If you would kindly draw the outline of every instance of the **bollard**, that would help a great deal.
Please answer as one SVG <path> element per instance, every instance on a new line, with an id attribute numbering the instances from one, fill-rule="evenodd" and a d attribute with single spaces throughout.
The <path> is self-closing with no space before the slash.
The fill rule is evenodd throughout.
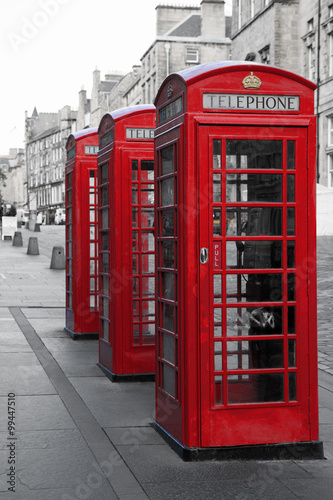
<path id="1" fill-rule="evenodd" d="M 23 246 L 23 242 L 22 235 L 21 231 L 17 231 L 14 233 L 13 242 L 13 246 Z"/>
<path id="2" fill-rule="evenodd" d="M 53 269 L 65 269 L 65 260 L 64 247 L 60 246 L 55 246 L 57 247 L 53 247 L 51 261 L 50 268 Z"/>
<path id="3" fill-rule="evenodd" d="M 40 232 L 40 224 L 36 223 L 35 222 L 34 232 Z"/>
<path id="4" fill-rule="evenodd" d="M 39 255 L 39 252 L 38 241 L 37 237 L 29 237 L 28 247 L 27 252 L 28 255 Z"/>

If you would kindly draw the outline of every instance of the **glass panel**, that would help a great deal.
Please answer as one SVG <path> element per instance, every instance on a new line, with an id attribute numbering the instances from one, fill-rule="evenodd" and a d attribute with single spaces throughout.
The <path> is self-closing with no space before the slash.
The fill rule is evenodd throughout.
<path id="1" fill-rule="evenodd" d="M 287 208 L 287 235 L 290 236 L 294 236 L 295 234 L 295 208 Z"/>
<path id="2" fill-rule="evenodd" d="M 295 175 L 293 175 L 289 174 L 287 177 L 287 202 L 295 202 Z"/>
<path id="3" fill-rule="evenodd" d="M 73 291 L 72 286 L 72 277 L 68 277 L 68 281 L 67 288 L 68 291 Z"/>
<path id="4" fill-rule="evenodd" d="M 102 298 L 102 316 L 106 317 L 104 318 L 109 318 L 109 300 L 105 298 Z"/>
<path id="5" fill-rule="evenodd" d="M 132 250 L 135 251 L 139 251 L 139 232 L 137 231 L 132 231 Z"/>
<path id="6" fill-rule="evenodd" d="M 287 267 L 290 268 L 294 268 L 295 266 L 295 241 L 288 241 L 287 244 Z"/>
<path id="7" fill-rule="evenodd" d="M 68 273 L 71 274 L 72 274 L 72 260 L 68 260 Z"/>
<path id="8" fill-rule="evenodd" d="M 261 169 L 282 169 L 282 154 L 283 142 L 275 140 L 227 140 L 226 143 L 226 168 L 238 168 Z"/>
<path id="9" fill-rule="evenodd" d="M 288 291 L 287 295 L 288 297 L 288 301 L 295 301 L 295 274 L 288 273 L 287 277 L 288 287 Z"/>
<path id="10" fill-rule="evenodd" d="M 221 337 L 222 335 L 222 309 L 218 308 L 214 308 L 214 337 Z"/>
<path id="11" fill-rule="evenodd" d="M 95 243 L 90 243 L 90 257 L 95 257 Z"/>
<path id="12" fill-rule="evenodd" d="M 239 274 L 235 275 L 227 275 L 227 302 L 240 302 L 244 301 L 251 302 L 274 302 L 281 301 L 283 296 L 283 291 L 282 274 Z"/>
<path id="13" fill-rule="evenodd" d="M 67 247 L 67 257 L 72 258 L 72 242 L 68 242 Z"/>
<path id="14" fill-rule="evenodd" d="M 133 269 L 133 274 L 139 274 L 139 256 L 138 254 L 134 254 L 132 255 Z"/>
<path id="15" fill-rule="evenodd" d="M 223 403 L 223 393 L 222 376 L 220 375 L 216 376 L 215 377 L 215 405 L 222 405 Z"/>
<path id="16" fill-rule="evenodd" d="M 174 369 L 163 363 L 162 366 L 162 389 L 173 397 L 175 397 L 175 373 Z"/>
<path id="17" fill-rule="evenodd" d="M 175 232 L 175 226 L 174 211 L 172 210 L 166 210 L 161 213 L 162 234 L 162 236 L 174 236 Z"/>
<path id="18" fill-rule="evenodd" d="M 141 184 L 141 203 L 145 205 L 154 205 L 154 184 Z"/>
<path id="19" fill-rule="evenodd" d="M 109 234 L 104 232 L 104 233 L 101 234 L 102 240 L 102 250 L 108 250 L 109 238 Z"/>
<path id="20" fill-rule="evenodd" d="M 214 370 L 217 371 L 222 371 L 222 342 L 214 342 Z"/>
<path id="21" fill-rule="evenodd" d="M 109 209 L 104 209 L 101 211 L 102 215 L 102 228 L 107 228 L 109 227 L 108 210 Z"/>
<path id="22" fill-rule="evenodd" d="M 239 207 L 226 208 L 227 230 L 227 236 L 231 236 L 235 235 L 239 236 L 244 235 L 252 236 L 257 235 L 263 235 L 278 236 L 282 235 L 282 208 L 272 207 L 257 207 L 253 208 Z"/>
<path id="23" fill-rule="evenodd" d="M 215 174 L 214 172 L 213 177 L 213 203 L 221 203 L 221 174 Z"/>
<path id="24" fill-rule="evenodd" d="M 95 238 L 95 225 L 90 225 L 90 240 L 94 240 Z"/>
<path id="25" fill-rule="evenodd" d="M 163 149 L 161 152 L 161 175 L 165 175 L 173 172 L 174 170 L 174 146 L 172 145 Z"/>
<path id="26" fill-rule="evenodd" d="M 139 215 L 139 209 L 137 208 L 132 208 L 132 226 L 135 227 L 139 227 L 139 223 L 138 219 Z"/>
<path id="27" fill-rule="evenodd" d="M 227 336 L 236 336 L 259 335 L 278 335 L 283 334 L 283 329 L 282 314 L 283 308 L 278 306 L 273 307 L 242 308 L 244 307 L 230 308 L 227 309 Z"/>
<path id="28" fill-rule="evenodd" d="M 219 208 L 213 208 L 213 234 L 216 236 L 221 236 L 221 209 Z"/>
<path id="29" fill-rule="evenodd" d="M 155 272 L 155 255 L 153 254 L 143 254 L 142 257 L 142 274 L 154 274 Z"/>
<path id="30" fill-rule="evenodd" d="M 282 201 L 282 175 L 278 174 L 270 174 L 263 173 L 259 174 L 226 174 L 226 201 L 229 202 L 280 202 Z"/>
<path id="31" fill-rule="evenodd" d="M 72 309 L 72 294 L 69 294 L 67 295 L 68 299 L 68 308 L 71 309 Z"/>
<path id="32" fill-rule="evenodd" d="M 95 260 L 90 260 L 90 275 L 95 275 Z"/>
<path id="33" fill-rule="evenodd" d="M 288 334 L 294 334 L 296 333 L 295 324 L 295 306 L 288 306 Z"/>
<path id="34" fill-rule="evenodd" d="M 89 203 L 90 205 L 94 205 L 95 203 L 95 194 L 94 190 L 90 190 L 89 199 Z"/>
<path id="35" fill-rule="evenodd" d="M 173 364 L 175 364 L 175 338 L 172 336 L 168 334 L 161 332 L 162 350 L 161 357 L 166 360 Z"/>
<path id="36" fill-rule="evenodd" d="M 142 296 L 145 297 L 154 297 L 155 295 L 155 277 L 142 277 Z"/>
<path id="37" fill-rule="evenodd" d="M 95 292 L 95 278 L 90 278 L 90 292 Z"/>
<path id="38" fill-rule="evenodd" d="M 142 321 L 154 321 L 155 319 L 155 301 L 142 301 Z"/>
<path id="39" fill-rule="evenodd" d="M 289 382 L 289 400 L 292 401 L 296 401 L 297 399 L 297 387 L 296 380 L 297 382 L 297 377 L 296 373 L 290 373 L 288 374 Z"/>
<path id="40" fill-rule="evenodd" d="M 290 339 L 292 340 L 288 340 L 288 366 L 291 367 L 296 367 L 296 340 L 294 339 Z"/>
<path id="41" fill-rule="evenodd" d="M 175 274 L 171 273 L 162 272 L 161 275 L 161 297 L 170 300 L 174 301 L 175 299 Z"/>
<path id="42" fill-rule="evenodd" d="M 241 269 L 245 268 L 252 269 L 282 269 L 282 241 L 263 241 L 251 240 L 244 243 L 239 241 L 234 242 L 230 241 L 226 241 L 226 261 L 228 269 Z"/>
<path id="43" fill-rule="evenodd" d="M 283 340 L 278 340 L 269 340 L 239 341 L 227 342 L 227 369 L 230 370 L 266 369 L 275 368 L 283 368 Z"/>
<path id="44" fill-rule="evenodd" d="M 140 345 L 140 324 L 133 324 L 133 344 L 136 345 Z"/>
<path id="45" fill-rule="evenodd" d="M 169 304 L 163 303 L 162 306 L 162 324 L 161 326 L 165 329 L 171 332 L 175 333 L 175 308 L 174 306 Z"/>
<path id="46" fill-rule="evenodd" d="M 145 252 L 150 251 L 154 251 L 155 247 L 155 243 L 154 234 L 151 230 L 150 232 L 142 232 L 141 235 L 141 251 Z"/>
<path id="47" fill-rule="evenodd" d="M 214 139 L 213 142 L 213 169 L 221 169 L 221 140 L 219 139 Z"/>
<path id="48" fill-rule="evenodd" d="M 107 276 L 103 276 L 103 277 L 102 281 L 103 285 L 102 293 L 106 295 L 110 294 L 109 293 L 109 278 Z"/>
<path id="49" fill-rule="evenodd" d="M 132 160 L 132 180 L 138 181 L 138 160 Z"/>
<path id="50" fill-rule="evenodd" d="M 108 180 L 108 166 L 106 163 L 102 165 L 100 169 L 101 175 L 101 184 L 103 184 L 107 182 Z"/>
<path id="51" fill-rule="evenodd" d="M 102 272 L 104 273 L 108 273 L 109 269 L 109 257 L 108 253 L 103 253 L 102 256 Z"/>
<path id="52" fill-rule="evenodd" d="M 141 211 L 141 227 L 148 227 L 153 228 L 154 226 L 154 208 L 142 208 Z"/>
<path id="53" fill-rule="evenodd" d="M 273 373 L 271 374 L 260 374 L 238 375 L 234 375 L 228 376 L 228 404 L 256 403 L 277 401 L 284 401 L 283 373 Z"/>
<path id="54" fill-rule="evenodd" d="M 172 241 L 162 241 L 161 244 L 161 267 L 172 268 L 176 267 L 175 266 L 175 243 Z"/>
<path id="55" fill-rule="evenodd" d="M 90 222 L 95 222 L 95 208 L 90 208 Z"/>
<path id="56" fill-rule="evenodd" d="M 90 295 L 90 310 L 95 310 L 95 295 Z"/>
<path id="57" fill-rule="evenodd" d="M 133 303 L 133 321 L 140 321 L 140 301 L 138 300 L 134 300 Z"/>
<path id="58" fill-rule="evenodd" d="M 155 344 L 155 323 L 143 323 L 142 326 L 142 343 L 145 345 L 150 345 Z"/>
<path id="59" fill-rule="evenodd" d="M 142 160 L 141 163 L 141 180 L 146 180 L 153 181 L 154 179 L 154 162 L 149 160 Z"/>
<path id="60" fill-rule="evenodd" d="M 108 341 L 109 335 L 109 322 L 102 320 L 102 333 L 103 339 Z"/>
<path id="61" fill-rule="evenodd" d="M 139 203 L 138 198 L 138 184 L 132 184 L 132 204 L 133 204 L 137 205 Z"/>
<path id="62" fill-rule="evenodd" d="M 220 275 L 214 275 L 214 303 L 221 303 L 222 301 L 222 276 Z"/>
<path id="63" fill-rule="evenodd" d="M 135 298 L 139 298 L 139 278 L 133 278 L 133 297 Z"/>
<path id="64" fill-rule="evenodd" d="M 295 169 L 295 141 L 287 141 L 287 169 Z"/>
<path id="65" fill-rule="evenodd" d="M 72 239 L 72 225 L 68 225 L 67 228 L 67 239 L 70 240 Z"/>
<path id="66" fill-rule="evenodd" d="M 174 177 L 173 177 L 162 180 L 160 184 L 161 188 L 161 206 L 175 205 L 174 204 Z"/>
<path id="67" fill-rule="evenodd" d="M 68 223 L 72 222 L 72 208 L 68 208 L 67 213 L 68 221 L 67 221 Z"/>

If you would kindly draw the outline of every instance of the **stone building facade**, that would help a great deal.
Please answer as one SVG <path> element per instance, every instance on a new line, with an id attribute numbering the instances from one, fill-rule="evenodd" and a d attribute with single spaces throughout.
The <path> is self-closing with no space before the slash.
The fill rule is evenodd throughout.
<path id="1" fill-rule="evenodd" d="M 24 149 L 11 148 L 8 155 L 0 156 L 0 171 L 6 176 L 6 180 L 3 182 L 0 181 L 0 199 L 2 203 L 12 205 L 16 208 L 27 208 L 27 202 L 26 180 L 25 157 Z"/>
<path id="2" fill-rule="evenodd" d="M 34 213 L 41 213 L 47 222 L 52 222 L 56 208 L 64 207 L 64 194 L 65 188 L 64 184 L 65 164 L 65 146 L 68 136 L 76 130 L 76 126 L 77 112 L 72 110 L 69 106 L 66 106 L 56 113 L 38 113 L 35 107 L 31 116 L 26 115 L 25 121 L 26 127 L 25 137 L 26 143 L 26 161 L 28 204 L 28 208 Z"/>
<path id="3" fill-rule="evenodd" d="M 316 96 L 316 108 L 318 129 L 317 154 L 317 179 L 320 184 L 333 188 L 333 4 L 332 0 L 233 0 L 232 23 L 232 60 L 250 60 L 274 65 L 298 74 L 313 81 L 317 85 Z"/>

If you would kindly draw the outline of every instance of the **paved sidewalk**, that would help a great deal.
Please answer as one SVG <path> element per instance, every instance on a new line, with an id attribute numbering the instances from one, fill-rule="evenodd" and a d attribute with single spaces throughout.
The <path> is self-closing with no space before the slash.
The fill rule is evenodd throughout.
<path id="1" fill-rule="evenodd" d="M 333 345 L 332 334 L 333 312 L 333 237 L 319 237 L 318 242 L 318 321 L 320 417 L 320 439 L 324 441 L 325 460 L 315 461 L 290 460 L 286 461 L 240 461 L 184 463 L 152 428 L 154 405 L 154 383 L 111 383 L 97 366 L 98 358 L 98 342 L 90 340 L 72 341 L 63 330 L 65 323 L 65 274 L 63 270 L 50 270 L 50 258 L 45 251 L 37 256 L 27 256 L 27 240 L 22 247 L 13 247 L 11 241 L 0 241 L 0 500 L 72 500 L 77 499 L 100 500 L 244 500 L 265 499 L 274 500 L 311 499 L 331 500 L 333 488 Z M 10 465 L 7 460 L 15 458 L 15 475 L 11 478 L 16 492 L 9 491 Z M 41 233 L 36 235 L 44 249 L 43 228 Z M 15 413 L 7 410 L 14 407 L 11 401 L 15 401 Z"/>

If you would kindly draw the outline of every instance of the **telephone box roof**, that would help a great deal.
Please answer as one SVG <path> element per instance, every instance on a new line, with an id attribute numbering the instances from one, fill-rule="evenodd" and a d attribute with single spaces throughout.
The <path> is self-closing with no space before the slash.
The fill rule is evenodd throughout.
<path id="1" fill-rule="evenodd" d="M 67 146 L 71 137 L 73 137 L 75 140 L 76 141 L 90 135 L 96 134 L 98 130 L 97 127 L 92 127 L 94 128 L 87 128 L 76 132 L 69 135 L 69 136 L 66 143 L 66 149 L 67 147 Z"/>
<path id="2" fill-rule="evenodd" d="M 137 114 L 141 112 L 142 113 L 153 110 L 153 111 L 157 110 L 153 104 L 146 104 L 144 105 L 136 105 L 128 107 L 121 108 L 114 111 L 108 113 L 103 116 L 101 120 L 99 125 L 98 130 L 99 131 L 101 124 L 104 121 L 105 117 L 109 116 L 115 121 L 131 115 L 132 114 Z"/>

